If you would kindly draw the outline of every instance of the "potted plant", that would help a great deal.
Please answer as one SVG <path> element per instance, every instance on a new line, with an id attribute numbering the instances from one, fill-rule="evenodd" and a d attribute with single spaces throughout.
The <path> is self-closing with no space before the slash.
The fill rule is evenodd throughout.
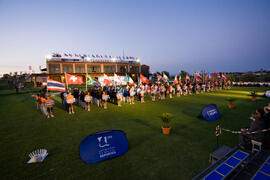
<path id="1" fill-rule="evenodd" d="M 233 98 L 228 98 L 227 100 L 229 103 L 228 108 L 230 109 L 234 109 L 235 107 L 236 106 L 232 103 L 237 99 Z"/>
<path id="2" fill-rule="evenodd" d="M 257 93 L 256 91 L 251 91 L 250 93 L 252 97 L 252 101 L 256 101 Z"/>
<path id="3" fill-rule="evenodd" d="M 162 130 L 163 134 L 167 134 L 166 135 L 170 134 L 171 126 L 170 128 L 169 123 L 173 117 L 173 115 L 169 113 L 164 113 L 159 117 L 162 119 L 163 123 Z"/>

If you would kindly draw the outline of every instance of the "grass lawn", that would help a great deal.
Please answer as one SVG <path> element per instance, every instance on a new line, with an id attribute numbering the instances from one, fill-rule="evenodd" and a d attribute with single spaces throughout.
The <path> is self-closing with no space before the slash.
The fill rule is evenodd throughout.
<path id="1" fill-rule="evenodd" d="M 54 108 L 55 118 L 47 119 L 37 110 L 32 92 L 22 92 L 16 95 L 14 90 L 7 89 L 5 82 L 0 82 L 0 119 L 1 123 L 0 128 L 0 164 L 1 179 L 125 179 L 160 179 L 164 180 L 191 179 L 204 169 L 209 166 L 209 155 L 216 146 L 215 128 L 218 123 L 225 128 L 236 130 L 250 125 L 249 115 L 257 108 L 267 104 L 270 100 L 260 98 L 253 103 L 248 91 L 255 90 L 263 92 L 269 88 L 236 88 L 197 95 L 184 96 L 153 102 L 146 98 L 146 103 L 142 104 L 138 102 L 133 105 L 125 104 L 120 107 L 109 103 L 107 110 L 92 106 L 91 112 L 87 112 L 79 107 L 75 107 L 75 115 L 70 115 L 65 112 L 58 97 L 54 97 L 56 104 Z M 80 142 L 87 136 L 93 133 L 110 129 L 122 130 L 126 133 L 129 143 L 129 150 L 125 155 L 95 164 L 86 164 L 80 159 L 78 151 Z M 204 106 L 212 103 L 216 103 L 222 115 L 221 119 L 211 122 L 196 118 Z M 28 154 L 37 148 L 47 148 L 49 155 L 42 164 L 25 164 L 29 159 Z M 169 112 L 176 116 L 171 122 L 172 130 L 171 135 L 166 136 L 161 133 L 162 122 L 158 116 L 164 112 Z M 238 144 L 238 136 L 224 132 L 220 137 L 220 143 L 232 147 Z M 227 108 L 228 103 L 225 98 L 232 97 L 238 98 L 235 103 L 236 108 L 232 110 Z"/>

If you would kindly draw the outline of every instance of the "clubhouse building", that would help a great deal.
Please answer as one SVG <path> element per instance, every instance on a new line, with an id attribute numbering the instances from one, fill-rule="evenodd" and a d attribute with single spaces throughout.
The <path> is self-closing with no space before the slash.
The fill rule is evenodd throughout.
<path id="1" fill-rule="evenodd" d="M 39 81 L 43 81 L 39 78 L 45 79 L 47 77 L 54 80 L 61 82 L 65 82 L 64 75 L 66 73 L 77 75 L 85 78 L 86 74 L 88 74 L 95 78 L 101 77 L 105 74 L 108 76 L 113 76 L 115 72 L 118 76 L 124 76 L 128 73 L 132 78 L 136 79 L 137 75 L 141 73 L 141 67 L 140 60 L 137 58 L 129 56 L 130 57 L 124 56 L 108 56 L 94 55 L 90 56 L 84 55 L 76 55 L 74 56 L 70 54 L 66 54 L 62 55 L 58 54 L 54 54 L 46 57 L 46 74 L 40 74 L 34 78 L 36 82 Z M 45 76 L 40 78 L 40 75 Z"/>

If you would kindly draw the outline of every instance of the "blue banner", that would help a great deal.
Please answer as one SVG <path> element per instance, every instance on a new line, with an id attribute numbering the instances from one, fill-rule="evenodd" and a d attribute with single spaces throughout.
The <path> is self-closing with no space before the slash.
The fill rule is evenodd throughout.
<path id="1" fill-rule="evenodd" d="M 220 118 L 221 116 L 216 105 L 215 104 L 212 104 L 205 106 L 202 111 L 201 114 L 204 118 L 205 119 L 209 121 L 213 121 Z"/>
<path id="2" fill-rule="evenodd" d="M 122 155 L 126 153 L 128 149 L 128 141 L 124 132 L 119 130 L 112 130 L 110 131 L 105 131 L 97 133 L 96 133 L 85 138 L 81 143 L 79 149 L 80 156 L 83 161 L 87 163 L 94 163 L 98 162 L 115 157 Z"/>

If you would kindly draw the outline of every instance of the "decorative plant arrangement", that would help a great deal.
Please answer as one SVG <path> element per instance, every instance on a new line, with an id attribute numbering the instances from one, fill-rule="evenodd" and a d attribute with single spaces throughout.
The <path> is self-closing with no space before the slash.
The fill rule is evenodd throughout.
<path id="1" fill-rule="evenodd" d="M 257 93 L 256 91 L 251 91 L 250 94 L 252 97 L 252 101 L 256 101 Z"/>
<path id="2" fill-rule="evenodd" d="M 228 108 L 230 109 L 234 109 L 235 107 L 234 103 L 236 100 L 236 98 L 228 98 L 227 100 L 229 103 Z"/>
<path id="3" fill-rule="evenodd" d="M 169 122 L 173 119 L 173 115 L 170 113 L 164 113 L 159 117 L 162 119 L 163 123 L 162 130 L 164 135 L 165 134 L 167 135 L 170 134 L 171 127 L 169 126 Z"/>

